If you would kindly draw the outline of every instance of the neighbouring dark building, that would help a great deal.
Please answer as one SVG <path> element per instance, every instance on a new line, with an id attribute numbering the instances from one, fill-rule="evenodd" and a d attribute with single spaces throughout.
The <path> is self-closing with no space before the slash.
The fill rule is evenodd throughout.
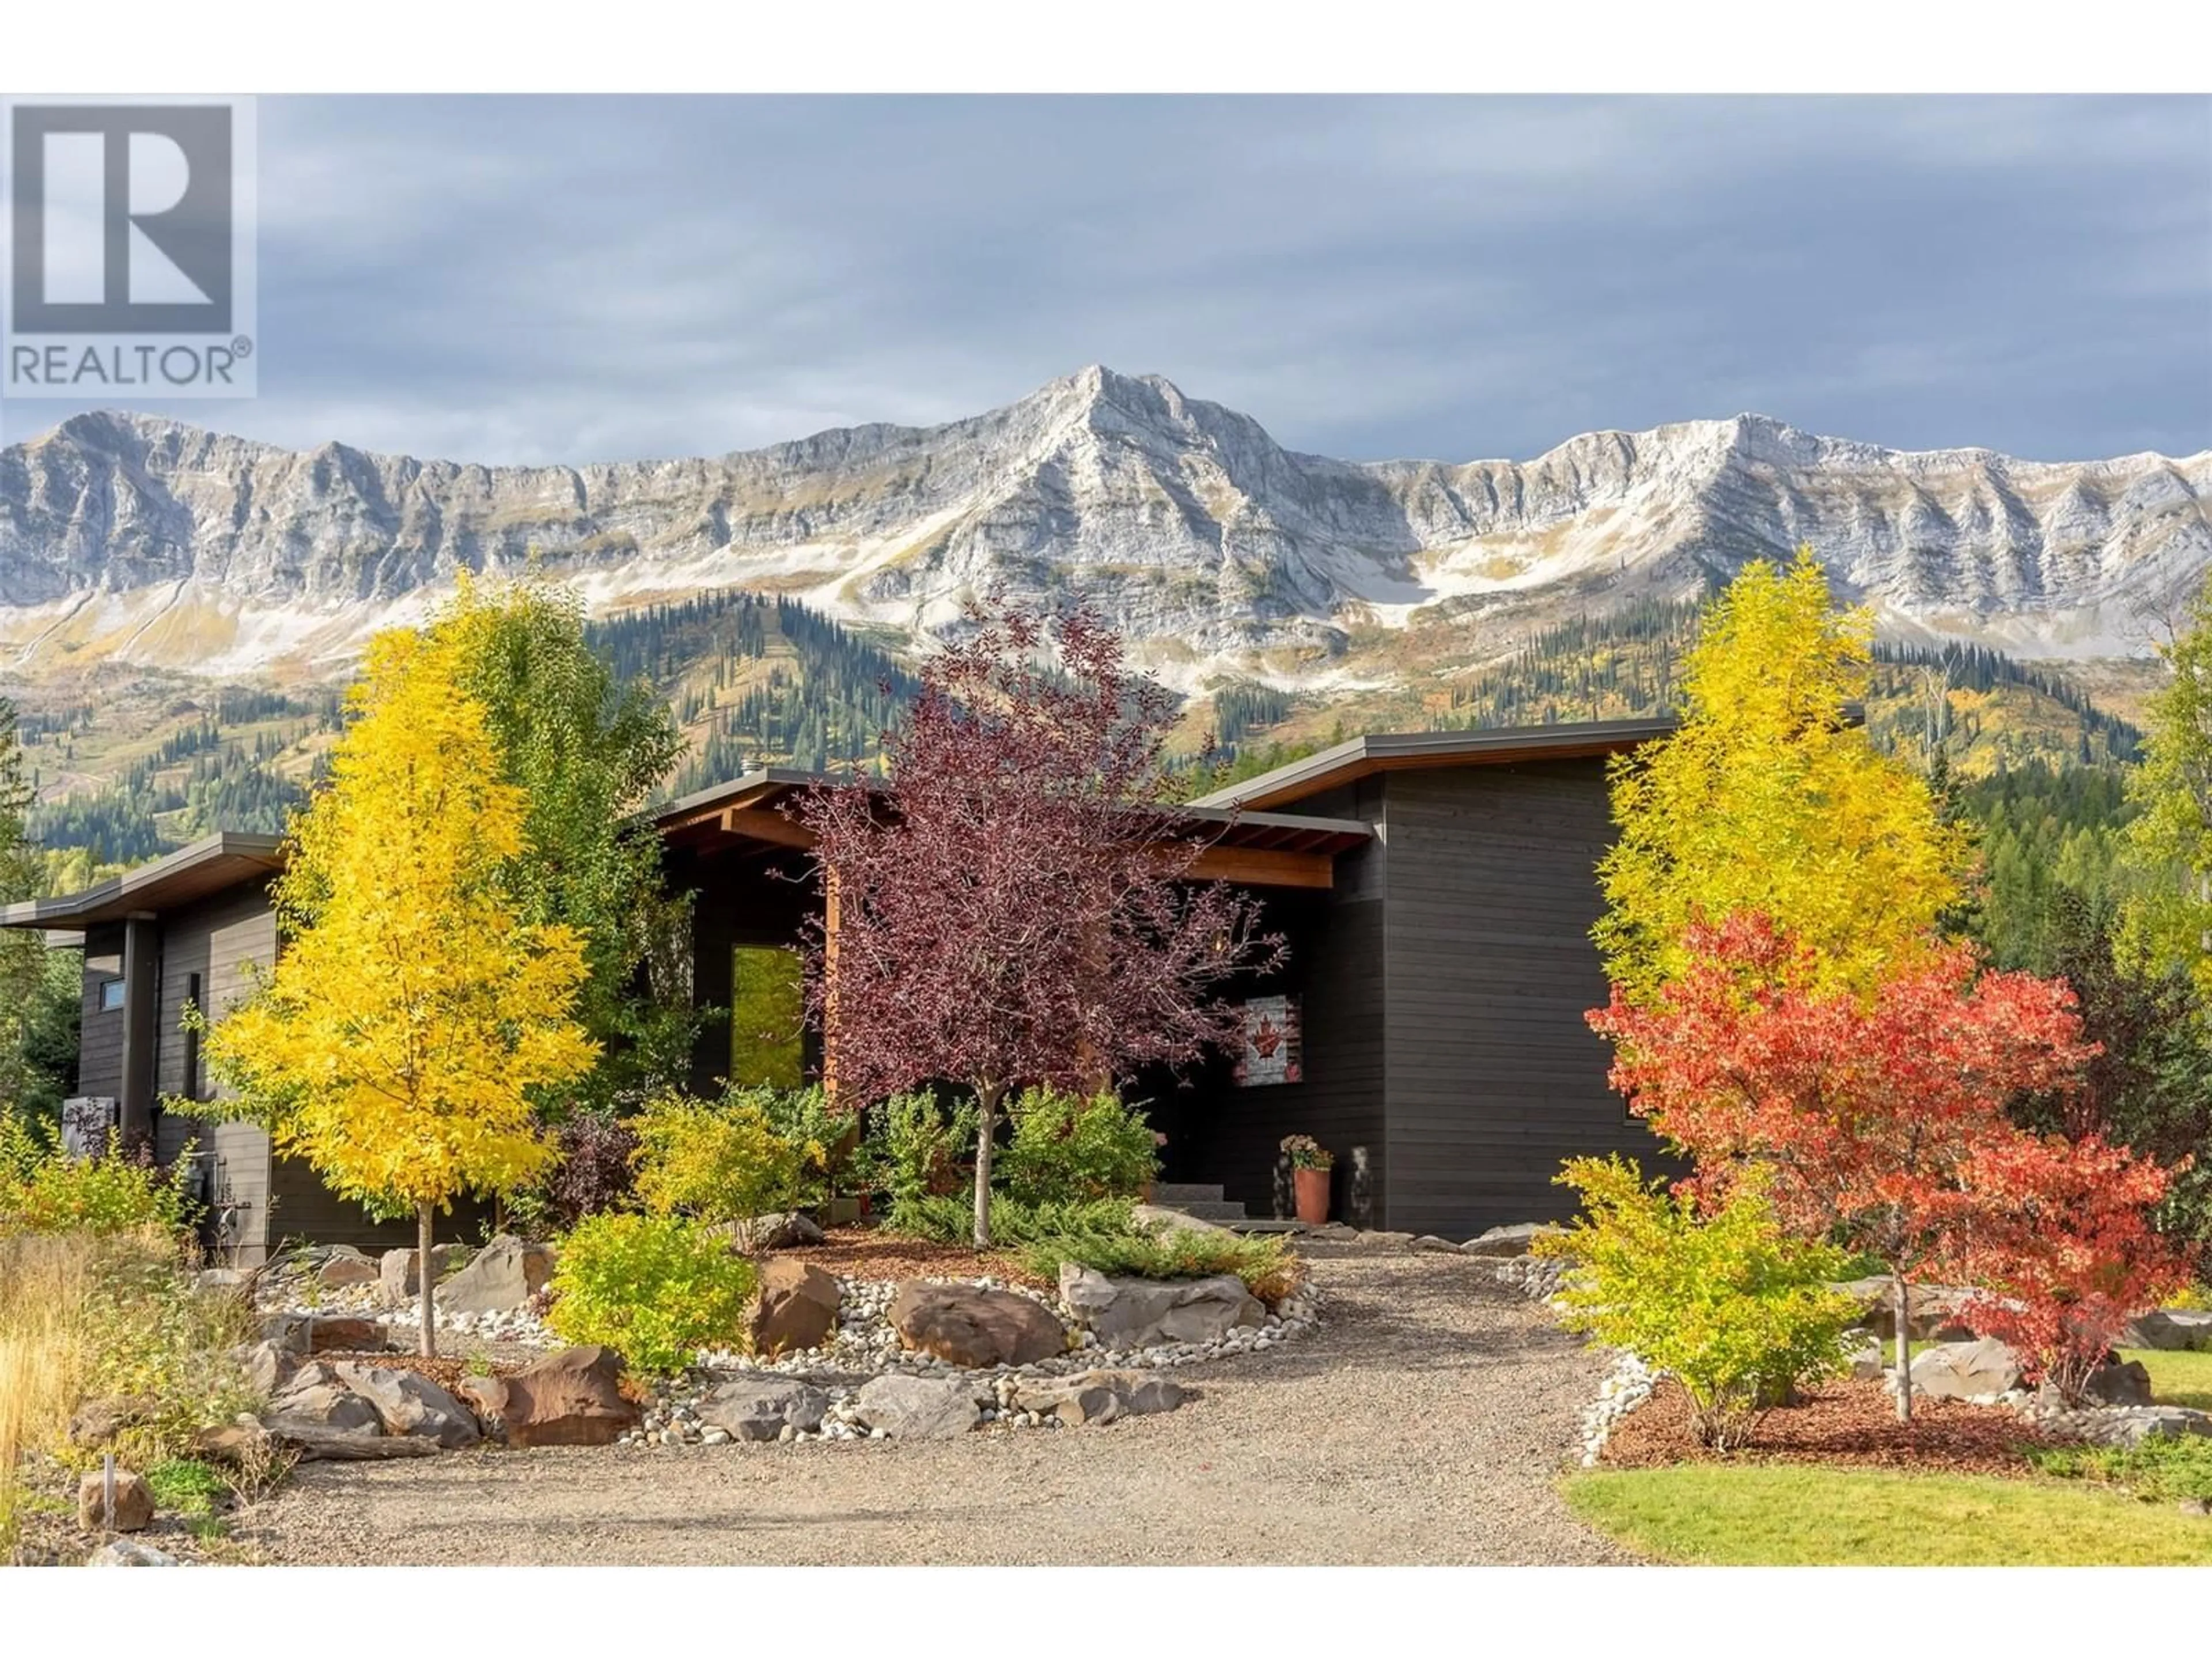
<path id="1" fill-rule="evenodd" d="M 1671 729 L 1665 721 L 1620 721 L 1534 728 L 1364 737 L 1195 802 L 1191 817 L 1220 831 L 1198 872 L 1254 890 L 1291 949 L 1282 970 L 1231 989 L 1247 1006 L 1248 1043 L 1186 1075 L 1134 1080 L 1166 1142 L 1164 1179 L 1217 1184 L 1261 1216 L 1273 1210 L 1277 1145 L 1286 1133 L 1310 1133 L 1338 1154 L 1335 1210 L 1376 1227 L 1462 1237 L 1490 1224 L 1565 1215 L 1572 1200 L 1551 1181 L 1563 1157 L 1621 1149 L 1650 1158 L 1655 1144 L 1607 1085 L 1607 1052 L 1583 1020 L 1607 993 L 1590 930 L 1601 908 L 1595 867 L 1611 840 L 1606 760 Z M 209 1125 L 160 1113 L 160 1097 L 204 1095 L 196 1042 L 179 1023 L 189 1001 L 216 1016 L 252 988 L 248 963 L 273 961 L 278 940 L 266 890 L 280 858 L 272 837 L 219 834 L 82 893 L 0 909 L 0 925 L 82 934 L 85 1000 L 79 1097 L 108 1103 L 125 1133 L 149 1133 L 166 1158 L 198 1137 L 208 1194 L 231 1218 L 227 1248 L 252 1261 L 285 1239 L 410 1243 L 409 1224 L 377 1224 L 246 1125 Z M 671 885 L 696 893 L 692 981 L 699 1005 L 726 1008 L 794 985 L 799 923 L 822 904 L 800 830 L 775 806 L 811 775 L 769 769 L 690 796 L 657 811 Z M 812 1061 L 812 1042 L 765 1050 L 739 1021 L 712 1024 L 695 1056 L 694 1080 L 793 1081 Z"/>

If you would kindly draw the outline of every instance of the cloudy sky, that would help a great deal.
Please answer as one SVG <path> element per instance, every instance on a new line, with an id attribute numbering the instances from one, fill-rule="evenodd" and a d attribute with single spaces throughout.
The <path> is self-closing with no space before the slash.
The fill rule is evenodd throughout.
<path id="1" fill-rule="evenodd" d="M 2191 99 L 265 99 L 260 103 L 260 398 L 168 407 L 185 418 L 292 445 L 336 438 L 368 447 L 483 461 L 593 459 L 723 452 L 868 420 L 927 423 L 996 406 L 1089 362 L 1167 375 L 1188 392 L 1253 413 L 1289 447 L 1346 457 L 1528 457 L 1577 432 L 1759 410 L 1813 430 L 1911 448 L 1974 443 L 2045 459 L 2212 447 L 2212 100 Z M 68 405 L 12 402 L 3 413 L 10 441 L 52 424 Z"/>

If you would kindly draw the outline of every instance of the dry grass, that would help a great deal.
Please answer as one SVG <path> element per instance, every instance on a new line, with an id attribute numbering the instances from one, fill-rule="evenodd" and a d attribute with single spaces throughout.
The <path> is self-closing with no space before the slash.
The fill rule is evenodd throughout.
<path id="1" fill-rule="evenodd" d="M 85 1454 L 69 1441 L 70 1416 L 88 1395 L 129 1395 L 143 1403 L 142 1419 L 117 1443 L 117 1449 L 142 1466 L 187 1450 L 198 1429 L 251 1403 L 225 1354 L 251 1333 L 251 1311 L 240 1302 L 198 1288 L 171 1236 L 151 1231 L 104 1237 L 82 1232 L 0 1237 L 0 1560 L 14 1559 L 20 1540 L 27 1497 L 25 1460 L 41 1457 L 74 1463 Z"/>
<path id="2" fill-rule="evenodd" d="M 0 1238 L 0 1557 L 12 1557 L 20 1531 L 22 1459 L 26 1453 L 58 1448 L 66 1440 L 69 1418 L 82 1392 L 87 1358 L 93 1262 L 100 1243 L 86 1236 Z"/>

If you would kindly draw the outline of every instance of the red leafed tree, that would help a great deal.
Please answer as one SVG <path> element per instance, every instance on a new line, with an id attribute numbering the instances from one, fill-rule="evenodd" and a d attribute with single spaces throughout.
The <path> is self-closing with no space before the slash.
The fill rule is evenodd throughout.
<path id="1" fill-rule="evenodd" d="M 1898 1299 L 1898 1413 L 1910 1419 L 1908 1297 L 1911 1281 L 1929 1269 L 1956 1267 L 1990 1200 L 1978 1181 L 1996 1149 L 2021 1134 L 2003 1115 L 2008 1097 L 2065 1088 L 2096 1048 L 2083 1042 L 2069 987 L 2021 974 L 1980 974 L 1970 947 L 1941 945 L 1879 981 L 1869 996 L 1812 993 L 1813 957 L 1755 914 L 1687 931 L 1690 966 L 1645 1006 L 1631 1006 L 1620 994 L 1589 1021 L 1618 1048 L 1612 1079 L 1657 1133 L 1697 1163 L 1690 1184 L 1723 1196 L 1743 1166 L 1755 1161 L 1772 1171 L 1769 1197 L 1790 1224 L 1809 1234 L 1836 1234 L 1888 1265 Z"/>
<path id="2" fill-rule="evenodd" d="M 1259 933 L 1257 903 L 1231 888 L 1187 878 L 1220 828 L 1201 829 L 1175 810 L 1162 760 L 1174 704 L 1166 690 L 1125 667 L 1119 636 L 1085 611 L 1052 620 L 999 608 L 971 617 L 973 632 L 930 660 L 905 725 L 884 735 L 888 787 L 828 786 L 808 793 L 793 814 L 811 833 L 829 914 L 809 939 L 808 1009 L 824 1030 L 825 1070 L 841 1102 L 857 1103 L 939 1079 L 972 1087 L 981 1118 L 975 1173 L 975 1244 L 988 1245 L 993 1130 L 1006 1093 L 1030 1085 L 1085 1089 L 1146 1063 L 1183 1064 L 1238 1038 L 1237 1012 L 1212 994 L 1233 973 L 1273 969 L 1284 955 L 1280 938 Z"/>
<path id="3" fill-rule="evenodd" d="M 1960 1247 L 1972 1277 L 1988 1290 L 1966 1311 L 1974 1330 L 2007 1342 L 2021 1357 L 2029 1380 L 2049 1380 L 2069 1401 L 2082 1399 L 2087 1380 L 2135 1316 L 2189 1284 L 2194 1263 L 2183 1244 L 2154 1231 L 2148 1223 L 2174 1172 L 2091 1134 L 2075 1139 L 2021 1132 L 1995 1138 L 1978 1149 L 1966 1173 L 1967 1184 L 1984 1200 Z"/>

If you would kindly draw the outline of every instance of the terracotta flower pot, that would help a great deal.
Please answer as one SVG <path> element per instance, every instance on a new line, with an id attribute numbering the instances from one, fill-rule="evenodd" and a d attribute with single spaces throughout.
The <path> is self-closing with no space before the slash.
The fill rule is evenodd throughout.
<path id="1" fill-rule="evenodd" d="M 1296 1214 L 1298 1221 L 1307 1225 L 1322 1225 L 1328 1221 L 1330 1194 L 1330 1170 L 1326 1169 L 1297 1168 L 1293 1170 Z"/>

